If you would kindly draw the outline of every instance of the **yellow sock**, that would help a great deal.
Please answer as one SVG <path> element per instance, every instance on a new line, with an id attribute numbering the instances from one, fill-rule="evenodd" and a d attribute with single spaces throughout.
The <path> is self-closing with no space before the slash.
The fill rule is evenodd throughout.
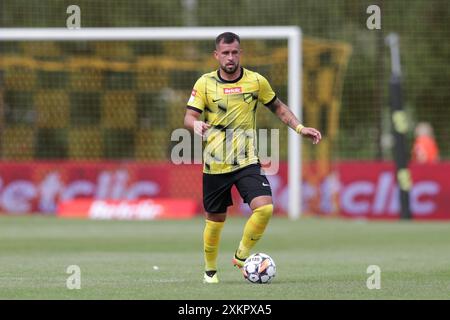
<path id="1" fill-rule="evenodd" d="M 248 220 L 244 228 L 243 236 L 236 254 L 238 258 L 243 259 L 247 258 L 250 254 L 250 251 L 261 237 L 264 232 L 267 225 L 272 215 L 273 211 L 273 205 L 269 204 L 256 208 L 251 216 Z"/>
<path id="2" fill-rule="evenodd" d="M 204 244 L 204 253 L 205 267 L 205 271 L 217 270 L 217 262 L 218 250 L 220 239 L 222 229 L 224 225 L 224 222 L 215 222 L 210 220 L 206 220 L 205 219 L 206 223 L 203 236 Z"/>

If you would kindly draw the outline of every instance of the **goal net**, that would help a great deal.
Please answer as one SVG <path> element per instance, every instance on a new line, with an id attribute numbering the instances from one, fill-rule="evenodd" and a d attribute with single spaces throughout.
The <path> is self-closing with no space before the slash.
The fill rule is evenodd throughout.
<path id="1" fill-rule="evenodd" d="M 301 120 L 304 115 L 308 120 L 307 126 L 314 126 L 327 131 L 326 139 L 314 150 L 308 141 L 303 141 L 267 110 L 258 111 L 257 128 L 279 129 L 279 147 L 277 158 L 286 165 L 281 168 L 288 187 L 279 197 L 285 200 L 279 208 L 293 218 L 299 217 L 302 210 L 302 186 L 300 176 L 307 180 L 306 186 L 319 187 L 323 179 L 330 171 L 330 151 L 337 132 L 341 79 L 351 50 L 347 45 L 310 39 L 302 39 L 299 27 L 241 27 L 215 28 L 83 28 L 79 30 L 57 29 L 3 29 L 0 36 L 2 42 L 0 56 L 0 108 L 3 114 L 1 126 L 1 159 L 5 161 L 32 160 L 117 161 L 158 163 L 170 161 L 172 142 L 171 133 L 182 126 L 186 103 L 196 79 L 202 74 L 217 68 L 216 61 L 212 58 L 213 40 L 220 32 L 233 31 L 242 36 L 244 52 L 242 65 L 266 76 L 280 99 L 287 103 Z M 190 193 L 191 175 L 177 176 L 177 187 L 179 196 L 198 197 L 202 195 Z M 310 197 L 308 211 L 321 210 L 319 197 Z"/>

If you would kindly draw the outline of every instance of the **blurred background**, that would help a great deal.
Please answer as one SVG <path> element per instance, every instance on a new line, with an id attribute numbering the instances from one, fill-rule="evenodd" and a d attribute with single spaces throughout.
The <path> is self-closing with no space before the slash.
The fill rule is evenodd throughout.
<path id="1" fill-rule="evenodd" d="M 391 111 L 389 105 L 390 53 L 384 38 L 393 31 L 399 35 L 402 72 L 403 106 L 406 112 L 407 128 L 405 132 L 407 155 L 412 177 L 411 204 L 413 215 L 418 218 L 450 218 L 450 161 L 450 108 L 450 30 L 448 26 L 450 7 L 447 0 L 338 1 L 320 0 L 290 0 L 268 1 L 239 0 L 221 1 L 191 0 L 79 0 L 75 2 L 54 0 L 1 0 L 0 5 L 0 28 L 65 28 L 68 17 L 67 6 L 74 4 L 80 6 L 81 28 L 104 27 L 286 26 L 296 25 L 302 29 L 303 39 L 303 122 L 322 131 L 324 139 L 317 147 L 303 141 L 303 213 L 310 214 L 397 219 L 399 214 L 398 188 L 395 181 Z M 78 199 L 128 200 L 151 199 L 193 200 L 192 213 L 201 213 L 201 165 L 172 165 L 170 155 L 174 143 L 169 139 L 173 130 L 182 127 L 186 103 L 197 77 L 218 67 L 212 57 L 213 41 L 1 41 L 0 49 L 0 211 L 11 213 L 71 214 L 78 209 L 59 207 L 62 202 Z M 241 43 L 244 50 L 242 65 L 266 76 L 281 100 L 287 102 L 287 41 L 246 40 Z M 287 207 L 287 130 L 275 116 L 261 106 L 257 115 L 259 128 L 280 128 L 280 173 L 270 178 L 278 215 L 285 215 Z M 369 30 L 366 23 L 371 14 L 365 11 L 372 4 L 381 8 L 381 29 Z M 248 213 L 234 192 L 236 202 L 232 210 L 237 214 Z"/>

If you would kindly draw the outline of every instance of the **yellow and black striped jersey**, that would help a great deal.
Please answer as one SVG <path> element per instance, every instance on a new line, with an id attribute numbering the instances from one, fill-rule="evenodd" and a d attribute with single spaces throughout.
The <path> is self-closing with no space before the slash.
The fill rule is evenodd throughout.
<path id="1" fill-rule="evenodd" d="M 276 96 L 267 79 L 255 72 L 241 67 L 241 74 L 236 80 L 228 81 L 221 78 L 218 70 L 202 75 L 195 84 L 187 104 L 188 108 L 200 112 L 204 112 L 205 122 L 212 126 L 208 131 L 204 153 L 203 173 L 218 174 L 231 172 L 259 161 L 256 149 L 256 109 L 259 102 L 267 106 L 274 101 Z"/>

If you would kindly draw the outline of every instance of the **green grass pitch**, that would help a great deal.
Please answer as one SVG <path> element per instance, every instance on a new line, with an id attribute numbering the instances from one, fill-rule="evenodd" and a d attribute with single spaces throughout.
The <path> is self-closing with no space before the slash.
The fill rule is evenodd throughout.
<path id="1" fill-rule="evenodd" d="M 439 222 L 362 222 L 333 219 L 305 218 L 295 221 L 277 217 L 272 219 L 264 236 L 253 251 L 271 254 L 277 265 L 277 276 L 270 285 L 255 285 L 246 282 L 239 271 L 231 266 L 231 257 L 240 239 L 245 218 L 229 217 L 224 228 L 219 256 L 219 275 L 221 283 L 214 285 L 202 284 L 203 266 L 202 244 L 203 218 L 184 221 L 110 221 L 70 220 L 39 216 L 26 216 L 22 217 L 0 216 L 0 299 L 159 299 L 180 300 L 317 299 L 450 299 L 450 223 Z M 81 289 L 68 290 L 66 286 L 69 265 L 78 265 L 81 271 Z M 381 289 L 367 289 L 366 282 L 369 276 L 366 269 L 371 264 L 381 268 Z"/>

